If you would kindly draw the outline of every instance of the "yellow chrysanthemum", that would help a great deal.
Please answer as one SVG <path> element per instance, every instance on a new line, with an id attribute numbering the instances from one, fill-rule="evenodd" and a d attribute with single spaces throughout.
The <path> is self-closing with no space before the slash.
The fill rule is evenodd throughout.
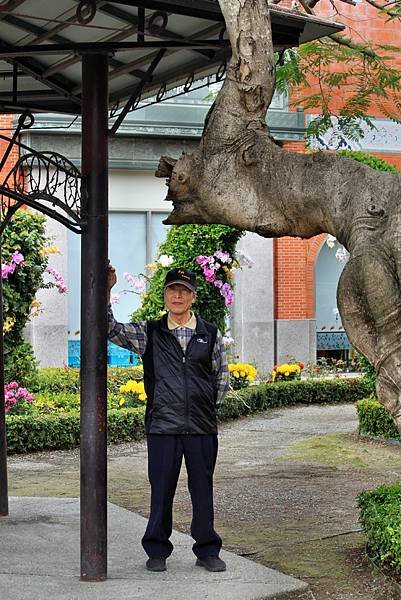
<path id="1" fill-rule="evenodd" d="M 15 323 L 15 319 L 11 317 L 7 317 L 3 324 L 3 333 L 7 333 L 7 332 L 11 331 Z"/>
<path id="2" fill-rule="evenodd" d="M 54 254 L 61 254 L 61 252 L 59 248 L 55 245 L 44 246 L 40 251 L 40 253 L 42 256 Z"/>

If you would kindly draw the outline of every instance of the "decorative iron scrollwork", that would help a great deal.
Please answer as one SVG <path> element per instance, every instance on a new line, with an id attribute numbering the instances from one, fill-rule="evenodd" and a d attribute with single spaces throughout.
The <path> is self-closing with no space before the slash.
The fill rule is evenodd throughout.
<path id="1" fill-rule="evenodd" d="M 192 86 L 194 82 L 194 75 L 195 74 L 191 73 L 184 84 L 183 88 L 186 93 L 190 91 Z"/>
<path id="2" fill-rule="evenodd" d="M 57 152 L 35 152 L 24 144 L 16 144 L 15 134 L 11 140 L 0 134 L 0 138 L 9 142 L 9 148 L 5 151 L 8 155 L 10 146 L 19 145 L 26 152 L 14 165 L 0 185 L 0 235 L 16 210 L 22 206 L 26 205 L 58 221 L 76 233 L 80 233 L 84 223 L 81 218 L 81 204 L 84 192 L 83 179 L 77 167 L 69 160 Z M 20 116 L 19 126 L 23 123 Z"/>
<path id="3" fill-rule="evenodd" d="M 82 25 L 86 25 L 92 21 L 96 14 L 96 0 L 81 0 L 77 7 L 76 13 L 78 22 Z"/>
<path id="4" fill-rule="evenodd" d="M 166 83 L 163 83 L 160 87 L 156 95 L 156 98 L 157 102 L 161 102 L 166 92 Z"/>
<path id="5" fill-rule="evenodd" d="M 148 21 L 147 29 L 150 34 L 162 34 L 165 30 L 167 26 L 168 22 L 168 13 L 160 11 L 155 11 L 151 16 Z"/>

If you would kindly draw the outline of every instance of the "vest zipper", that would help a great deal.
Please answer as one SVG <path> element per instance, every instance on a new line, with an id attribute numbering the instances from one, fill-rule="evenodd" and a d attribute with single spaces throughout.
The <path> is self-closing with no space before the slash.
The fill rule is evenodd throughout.
<path id="1" fill-rule="evenodd" d="M 186 360 L 186 354 L 190 345 L 194 338 L 200 336 L 195 332 L 189 341 L 187 345 L 185 354 L 179 342 L 175 336 L 170 332 L 169 332 L 175 340 L 181 350 L 182 354 L 182 359 L 184 375 L 185 389 L 185 411 L 186 425 L 186 429 L 183 434 L 187 435 L 190 434 L 190 423 L 189 412 L 188 391 L 187 381 Z"/>

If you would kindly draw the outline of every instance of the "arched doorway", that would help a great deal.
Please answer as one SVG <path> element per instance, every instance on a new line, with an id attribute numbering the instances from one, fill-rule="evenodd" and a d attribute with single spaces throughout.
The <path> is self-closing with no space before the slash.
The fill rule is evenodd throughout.
<path id="1" fill-rule="evenodd" d="M 327 241 L 322 244 L 315 263 L 315 306 L 317 354 L 317 358 L 330 358 L 348 361 L 351 347 L 343 327 L 337 305 L 337 292 L 338 282 L 345 263 L 336 257 L 337 253 L 342 251 L 343 248 L 336 239 L 332 241 L 328 237 L 329 245 Z"/>

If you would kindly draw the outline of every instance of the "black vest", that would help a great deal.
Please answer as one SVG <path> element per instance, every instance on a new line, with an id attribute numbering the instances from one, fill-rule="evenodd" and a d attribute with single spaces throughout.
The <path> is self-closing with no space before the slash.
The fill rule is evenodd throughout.
<path id="1" fill-rule="evenodd" d="M 167 327 L 167 314 L 160 320 L 147 322 L 147 346 L 143 355 L 144 381 L 147 400 L 145 423 L 146 432 L 152 434 L 212 434 L 217 432 L 217 424 L 215 407 L 216 397 L 215 381 L 212 372 L 212 355 L 218 328 L 198 317 L 196 331 L 188 343 L 185 355 L 179 342 Z"/>

